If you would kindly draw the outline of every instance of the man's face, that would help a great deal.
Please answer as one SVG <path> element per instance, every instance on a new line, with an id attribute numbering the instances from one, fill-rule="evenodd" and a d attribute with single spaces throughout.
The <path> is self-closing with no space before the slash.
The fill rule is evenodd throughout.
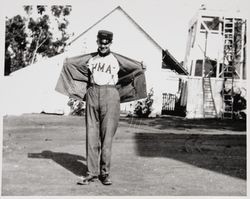
<path id="1" fill-rule="evenodd" d="M 104 39 L 98 39 L 97 42 L 98 48 L 101 53 L 105 54 L 106 53 L 110 50 L 110 46 L 112 42 L 108 40 Z"/>

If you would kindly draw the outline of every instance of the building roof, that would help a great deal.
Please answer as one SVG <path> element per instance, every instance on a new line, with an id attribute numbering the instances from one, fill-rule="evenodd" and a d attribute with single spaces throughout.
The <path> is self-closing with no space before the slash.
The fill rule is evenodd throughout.
<path id="1" fill-rule="evenodd" d="M 158 48 L 162 50 L 163 54 L 162 59 L 163 62 L 165 67 L 163 68 L 166 68 L 177 71 L 179 74 L 183 74 L 187 75 L 188 73 L 181 65 L 170 53 L 168 50 L 164 50 L 146 31 L 135 21 L 132 17 L 119 6 L 118 6 L 104 16 L 83 32 L 77 36 L 68 43 L 68 45 L 70 45 L 76 41 L 96 25 L 112 14 L 114 12 L 117 10 L 119 10 L 126 16 L 127 16 L 130 21 L 140 30 L 144 33 L 146 37 L 150 39 Z"/>
<path id="2" fill-rule="evenodd" d="M 163 55 L 162 60 L 163 64 L 163 68 L 167 68 L 173 70 L 177 70 L 175 71 L 182 75 L 188 75 L 188 71 L 171 55 L 168 51 L 169 50 L 165 50 L 164 52 L 163 50 Z"/>

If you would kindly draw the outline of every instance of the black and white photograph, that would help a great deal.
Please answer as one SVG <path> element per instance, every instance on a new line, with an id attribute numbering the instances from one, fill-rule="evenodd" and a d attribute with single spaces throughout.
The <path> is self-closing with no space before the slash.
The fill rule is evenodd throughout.
<path id="1" fill-rule="evenodd" d="M 187 197 L 236 198 L 247 198 L 248 193 L 247 172 L 247 98 L 248 56 L 249 15 L 250 1 L 242 0 L 110 0 L 26 1 L 8 0 L 1 5 L 0 19 L 1 101 L 1 197 L 36 196 L 47 197 L 120 197 L 124 196 L 137 197 L 183 198 Z"/>

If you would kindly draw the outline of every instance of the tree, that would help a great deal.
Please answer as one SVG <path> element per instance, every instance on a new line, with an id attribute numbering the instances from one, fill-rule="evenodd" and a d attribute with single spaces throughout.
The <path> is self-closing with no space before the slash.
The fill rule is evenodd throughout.
<path id="1" fill-rule="evenodd" d="M 24 19 L 19 15 L 18 15 L 14 17 L 13 18 L 6 21 L 5 48 L 5 75 L 7 75 L 11 72 L 25 66 L 23 52 L 25 52 L 27 43 L 26 39 L 27 35 L 25 32 L 25 26 Z"/>
<path id="2" fill-rule="evenodd" d="M 50 57 L 64 52 L 66 42 L 70 37 L 72 35 L 67 33 L 67 27 L 69 23 L 67 18 L 70 14 L 71 10 L 71 6 L 47 6 L 40 5 L 36 6 L 24 6 L 24 16 L 18 15 L 10 19 L 6 18 L 5 58 L 5 60 L 10 60 L 10 64 L 6 63 L 5 65 L 6 75 L 10 72 L 17 70 L 33 63 L 38 60 L 38 55 L 42 57 Z"/>

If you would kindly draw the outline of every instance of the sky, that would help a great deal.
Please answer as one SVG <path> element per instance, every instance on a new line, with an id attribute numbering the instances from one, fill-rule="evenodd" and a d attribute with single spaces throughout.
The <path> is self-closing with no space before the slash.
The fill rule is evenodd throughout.
<path id="1" fill-rule="evenodd" d="M 235 12 L 240 11 L 242 15 L 248 18 L 248 14 L 250 6 L 250 1 L 246 0 L 104 0 L 77 0 L 65 1 L 61 0 L 53 1 L 17 1 L 9 0 L 2 8 L 5 15 L 10 17 L 14 15 L 22 12 L 22 5 L 35 5 L 39 4 L 46 5 L 58 4 L 59 5 L 68 4 L 72 5 L 72 11 L 69 19 L 70 23 L 69 27 L 70 31 L 74 32 L 75 36 L 79 35 L 98 20 L 118 6 L 120 6 L 145 30 L 156 42 L 160 44 L 163 49 L 167 49 L 179 62 L 184 60 L 185 55 L 186 43 L 187 39 L 188 27 L 189 22 L 203 3 L 209 9 L 222 10 Z"/>

